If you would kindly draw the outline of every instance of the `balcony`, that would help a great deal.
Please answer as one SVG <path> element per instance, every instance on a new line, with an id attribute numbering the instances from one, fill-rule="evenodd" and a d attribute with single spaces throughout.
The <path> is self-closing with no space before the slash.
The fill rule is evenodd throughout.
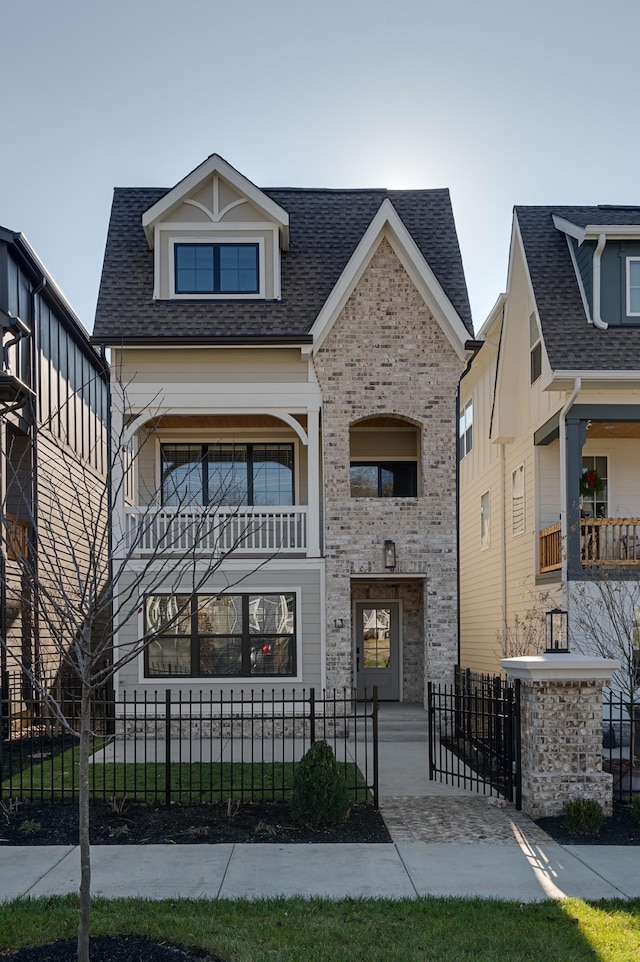
<path id="1" fill-rule="evenodd" d="M 640 518 L 587 518 L 580 520 L 580 561 L 583 566 L 640 566 Z M 540 573 L 562 569 L 562 559 L 561 525 L 558 523 L 540 531 Z"/>
<path id="2" fill-rule="evenodd" d="M 126 512 L 126 548 L 131 556 L 184 555 L 222 555 L 232 552 L 239 554 L 263 557 L 273 555 L 307 555 L 307 506 L 241 507 L 226 506 L 213 508 L 199 507 L 179 508 L 127 507 Z"/>

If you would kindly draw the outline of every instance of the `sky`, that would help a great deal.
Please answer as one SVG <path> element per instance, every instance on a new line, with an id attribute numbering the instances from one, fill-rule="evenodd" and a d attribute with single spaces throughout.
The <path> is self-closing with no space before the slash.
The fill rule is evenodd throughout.
<path id="1" fill-rule="evenodd" d="M 0 0 L 0 33 L 3 39 L 2 144 L 0 151 L 0 226 L 23 232 L 88 329 L 92 330 L 113 187 L 171 187 L 212 153 L 218 153 L 260 187 L 450 188 L 476 331 L 506 284 L 512 213 L 514 204 L 640 204 L 640 131 L 637 86 L 640 3 L 636 0 L 536 0 L 535 4 L 514 0 L 322 0 L 226 0 Z"/>

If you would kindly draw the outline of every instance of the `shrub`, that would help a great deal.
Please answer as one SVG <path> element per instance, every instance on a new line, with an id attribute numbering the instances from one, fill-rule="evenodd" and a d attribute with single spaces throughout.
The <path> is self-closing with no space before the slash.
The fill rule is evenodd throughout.
<path id="1" fill-rule="evenodd" d="M 293 815 L 296 820 L 313 827 L 322 827 L 337 824 L 345 818 L 349 810 L 349 800 L 345 781 L 329 745 L 323 740 L 314 743 L 296 767 L 294 775 L 291 806 Z"/>
<path id="2" fill-rule="evenodd" d="M 634 795 L 631 805 L 631 810 L 634 821 L 638 824 L 640 824 L 640 795 Z"/>
<path id="3" fill-rule="evenodd" d="M 604 816 L 600 804 L 594 800 L 584 799 L 577 799 L 566 803 L 564 807 L 564 817 L 567 830 L 571 835 L 593 835 L 598 834 L 602 826 Z"/>

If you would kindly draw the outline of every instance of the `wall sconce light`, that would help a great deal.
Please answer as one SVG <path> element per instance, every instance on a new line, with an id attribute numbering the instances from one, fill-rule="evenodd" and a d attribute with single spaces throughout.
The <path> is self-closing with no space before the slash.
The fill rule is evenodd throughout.
<path id="1" fill-rule="evenodd" d="M 396 544 L 391 540 L 385 540 L 384 545 L 384 567 L 389 570 L 395 570 L 396 564 Z"/>
<path id="2" fill-rule="evenodd" d="M 557 608 L 551 610 L 546 613 L 546 653 L 569 653 L 568 634 L 568 612 Z"/>

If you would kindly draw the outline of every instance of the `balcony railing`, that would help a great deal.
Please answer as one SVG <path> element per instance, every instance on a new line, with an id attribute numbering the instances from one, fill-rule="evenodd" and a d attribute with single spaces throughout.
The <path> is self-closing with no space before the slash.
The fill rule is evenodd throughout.
<path id="1" fill-rule="evenodd" d="M 640 566 L 640 518 L 588 518 L 580 520 L 580 559 L 583 566 L 599 565 L 606 566 Z M 561 527 L 559 523 L 540 531 L 540 573 L 561 569 L 562 563 Z"/>
<path id="2" fill-rule="evenodd" d="M 6 521 L 7 557 L 13 561 L 27 559 L 29 543 L 29 524 L 24 520 L 8 512 L 7 511 Z"/>
<path id="3" fill-rule="evenodd" d="M 305 553 L 307 548 L 307 506 L 259 507 L 226 507 L 160 508 L 138 507 L 126 509 L 126 526 L 127 548 L 135 555 L 192 553 L 197 554 L 223 554 L 233 551 L 243 554 L 260 555 Z"/>

